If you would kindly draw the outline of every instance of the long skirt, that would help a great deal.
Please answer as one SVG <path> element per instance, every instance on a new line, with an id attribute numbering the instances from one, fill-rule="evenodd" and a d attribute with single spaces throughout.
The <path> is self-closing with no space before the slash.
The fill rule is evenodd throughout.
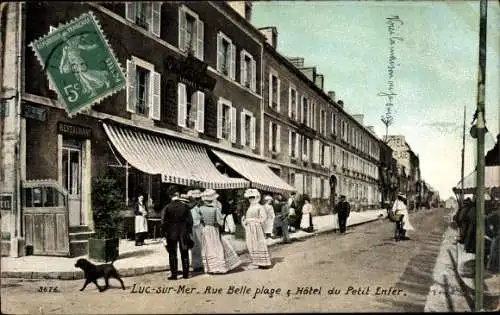
<path id="1" fill-rule="evenodd" d="M 237 267 L 241 264 L 241 261 L 232 247 L 225 238 L 221 238 L 218 228 L 210 225 L 203 226 L 202 239 L 202 257 L 204 269 L 206 273 L 225 273 Z"/>
<path id="2" fill-rule="evenodd" d="M 231 214 L 229 214 L 225 216 L 225 220 L 224 231 L 230 233 L 235 233 L 236 227 L 234 222 L 233 215 Z"/>
<path id="3" fill-rule="evenodd" d="M 266 242 L 264 233 L 261 224 L 257 222 L 250 222 L 245 226 L 246 244 L 248 249 L 252 264 L 259 266 L 271 266 L 271 261 L 270 254 Z"/>
<path id="4" fill-rule="evenodd" d="M 333 229 L 339 229 L 339 227 L 338 214 L 333 214 Z"/>
<path id="5" fill-rule="evenodd" d="M 411 224 L 409 219 L 409 215 L 407 210 L 398 210 L 398 212 L 404 215 L 403 220 L 404 226 L 403 224 L 403 229 L 407 231 L 413 231 L 414 229 L 414 228 Z M 406 236 L 408 236 L 408 233 L 406 233 Z"/>
<path id="6" fill-rule="evenodd" d="M 191 254 L 192 268 L 195 269 L 202 268 L 204 267 L 203 263 L 202 254 L 202 245 L 203 229 L 202 225 L 198 225 L 193 227 L 192 232 L 192 237 L 194 242 L 194 246 L 191 250 Z"/>
<path id="7" fill-rule="evenodd" d="M 148 225 L 146 217 L 145 217 L 141 215 L 136 215 L 135 218 L 135 232 L 136 234 L 140 233 L 144 233 L 148 232 Z"/>
<path id="8" fill-rule="evenodd" d="M 304 213 L 301 220 L 300 227 L 302 229 L 306 229 L 310 227 L 311 218 L 311 214 L 309 213 Z"/>

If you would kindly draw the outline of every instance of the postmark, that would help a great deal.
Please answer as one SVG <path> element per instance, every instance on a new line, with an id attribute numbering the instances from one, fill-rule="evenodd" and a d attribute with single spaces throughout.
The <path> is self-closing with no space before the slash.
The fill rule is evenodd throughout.
<path id="1" fill-rule="evenodd" d="M 71 116 L 99 102 L 103 99 L 123 89 L 126 81 L 122 70 L 114 54 L 105 37 L 97 20 L 92 12 L 88 12 L 68 23 L 60 26 L 45 36 L 34 41 L 30 44 L 50 81 L 54 86 L 61 102 L 62 102 L 68 113 Z"/>

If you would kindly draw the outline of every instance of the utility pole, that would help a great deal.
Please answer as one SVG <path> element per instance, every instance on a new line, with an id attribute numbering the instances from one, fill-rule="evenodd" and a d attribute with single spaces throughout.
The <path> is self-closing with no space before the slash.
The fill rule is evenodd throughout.
<path id="1" fill-rule="evenodd" d="M 477 166 L 476 170 L 477 174 L 476 201 L 476 248 L 475 271 L 475 306 L 474 311 L 483 311 L 483 289 L 484 267 L 484 203 L 485 184 L 484 182 L 485 162 L 484 149 L 485 127 L 485 77 L 486 62 L 487 4 L 487 0 L 481 0 L 480 5 L 479 51 L 479 67 L 478 76 L 477 99 L 477 119 L 476 123 L 477 133 Z"/>
<path id="2" fill-rule="evenodd" d="M 464 106 L 464 116 L 463 127 L 462 142 L 461 161 L 461 192 L 459 198 L 459 202 L 460 208 L 463 208 L 464 194 L 463 190 L 464 190 L 464 159 L 465 139 L 465 134 L 466 114 L 466 106 Z"/>

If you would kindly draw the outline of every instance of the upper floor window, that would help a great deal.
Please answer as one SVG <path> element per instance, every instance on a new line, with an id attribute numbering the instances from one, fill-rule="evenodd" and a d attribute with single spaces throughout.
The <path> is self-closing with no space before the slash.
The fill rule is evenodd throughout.
<path id="1" fill-rule="evenodd" d="M 337 126 L 336 122 L 336 118 L 337 118 L 335 113 L 333 111 L 332 113 L 332 118 L 331 116 L 332 122 L 331 126 L 332 130 L 332 134 L 335 135 L 337 135 L 336 124 Z"/>
<path id="2" fill-rule="evenodd" d="M 311 139 L 304 136 L 302 136 L 302 158 L 304 161 L 308 161 L 310 156 L 310 153 Z"/>
<path id="3" fill-rule="evenodd" d="M 229 77 L 233 80 L 235 80 L 236 60 L 236 50 L 235 46 L 229 38 L 220 31 L 217 35 L 217 70 L 224 75 Z"/>
<path id="4" fill-rule="evenodd" d="M 298 157 L 299 147 L 299 135 L 295 132 L 291 130 L 289 130 L 289 156 L 294 159 L 295 159 Z"/>
<path id="5" fill-rule="evenodd" d="M 325 110 L 321 110 L 320 119 L 320 132 L 321 134 L 326 135 L 326 127 L 327 121 L 326 112 Z"/>
<path id="6" fill-rule="evenodd" d="M 231 143 L 236 143 L 236 108 L 233 107 L 231 102 L 227 100 L 221 98 L 218 103 L 218 111 L 217 116 L 218 120 L 217 127 L 217 136 L 219 139 L 223 139 L 233 142 Z"/>
<path id="7" fill-rule="evenodd" d="M 240 74 L 240 79 L 242 86 L 249 88 L 253 91 L 256 91 L 256 63 L 252 55 L 242 49 L 240 57 L 240 65 L 241 69 Z"/>
<path id="8" fill-rule="evenodd" d="M 298 98 L 296 89 L 292 86 L 290 86 L 289 89 L 289 107 L 288 114 L 291 119 L 296 120 L 298 119 L 297 115 L 298 111 Z"/>
<path id="9" fill-rule="evenodd" d="M 274 153 L 279 153 L 280 151 L 280 136 L 281 126 L 275 123 L 271 122 L 269 122 L 269 151 L 270 151 Z"/>
<path id="10" fill-rule="evenodd" d="M 132 56 L 132 60 L 127 60 L 127 111 L 145 116 L 156 120 L 160 120 L 161 110 L 161 78 L 160 74 L 154 71 L 154 65 Z"/>
<path id="11" fill-rule="evenodd" d="M 278 112 L 280 112 L 280 80 L 277 75 L 276 73 L 270 72 L 269 75 L 269 107 L 270 107 Z"/>
<path id="12" fill-rule="evenodd" d="M 204 60 L 204 24 L 199 18 L 197 14 L 185 6 L 183 5 L 179 7 L 179 49 L 182 51 L 192 53 L 197 59 Z"/>
<path id="13" fill-rule="evenodd" d="M 161 2 L 127 2 L 125 7 L 125 11 L 126 19 L 151 32 L 156 36 L 160 37 L 161 13 Z"/>
<path id="14" fill-rule="evenodd" d="M 301 116 L 301 123 L 302 123 L 308 126 L 310 125 L 309 105 L 309 103 L 308 99 L 304 96 L 302 96 Z"/>
<path id="15" fill-rule="evenodd" d="M 205 95 L 204 93 L 182 83 L 178 83 L 178 124 L 179 126 L 195 130 L 199 132 L 204 132 L 204 119 L 205 99 Z"/>
<path id="16" fill-rule="evenodd" d="M 315 103 L 311 101 L 310 106 L 310 111 L 309 126 L 314 129 L 316 129 L 316 105 Z"/>
<path id="17" fill-rule="evenodd" d="M 255 119 L 254 114 L 246 110 L 241 111 L 241 144 L 252 149 L 255 149 L 256 131 Z"/>

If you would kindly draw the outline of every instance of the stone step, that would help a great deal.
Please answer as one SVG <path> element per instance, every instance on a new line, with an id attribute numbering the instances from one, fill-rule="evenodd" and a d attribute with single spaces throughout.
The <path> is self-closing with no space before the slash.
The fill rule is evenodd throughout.
<path id="1" fill-rule="evenodd" d="M 73 241 L 70 241 L 70 257 L 76 257 L 88 255 L 88 240 L 77 240 Z"/>
<path id="2" fill-rule="evenodd" d="M 94 232 L 81 232 L 71 233 L 70 231 L 69 236 L 70 242 L 72 241 L 87 240 L 95 234 Z"/>
<path id="3" fill-rule="evenodd" d="M 74 233 L 87 232 L 91 232 L 91 229 L 87 226 L 70 226 L 68 230 L 69 230 L 69 233 Z"/>

